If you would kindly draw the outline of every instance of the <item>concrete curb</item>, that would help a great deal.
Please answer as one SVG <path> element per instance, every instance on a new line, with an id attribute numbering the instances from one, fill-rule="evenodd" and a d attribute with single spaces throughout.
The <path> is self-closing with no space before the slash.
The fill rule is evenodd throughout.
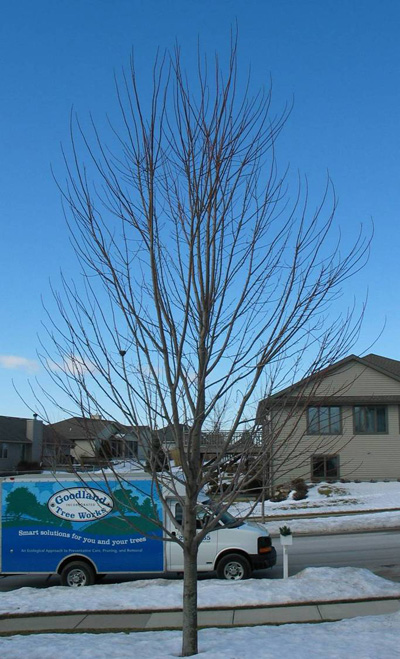
<path id="1" fill-rule="evenodd" d="M 313 537 L 317 536 L 338 535 L 352 535 L 356 534 L 379 533 L 383 533 L 400 532 L 400 526 L 396 527 L 384 528 L 356 529 L 351 531 L 339 530 L 326 530 L 326 529 L 322 532 L 318 532 L 314 530 L 309 532 L 305 531 L 293 531 L 293 537 Z M 271 538 L 278 538 L 280 537 L 279 533 L 271 532 L 270 534 Z"/>
<path id="2" fill-rule="evenodd" d="M 198 611 L 199 627 L 235 627 L 265 625 L 276 625 L 292 623 L 306 623 L 329 622 L 360 616 L 387 614 L 400 611 L 400 597 L 386 597 L 352 600 L 309 602 L 294 604 L 263 605 L 238 607 L 203 608 Z M 178 609 L 164 610 L 85 611 L 54 613 L 12 614 L 0 616 L 0 636 L 20 634 L 55 633 L 93 633 L 141 631 L 178 630 L 182 628 L 182 610 Z"/>
<path id="3" fill-rule="evenodd" d="M 268 515 L 267 523 L 270 521 L 283 521 L 286 519 L 314 519 L 330 517 L 353 516 L 373 514 L 377 513 L 396 512 L 400 512 L 400 508 L 384 508 L 382 509 L 373 509 L 351 510 L 343 511 L 311 512 L 297 513 L 293 510 L 293 515 L 289 514 L 281 515 Z M 254 521 L 263 523 L 260 515 L 248 518 Z"/>

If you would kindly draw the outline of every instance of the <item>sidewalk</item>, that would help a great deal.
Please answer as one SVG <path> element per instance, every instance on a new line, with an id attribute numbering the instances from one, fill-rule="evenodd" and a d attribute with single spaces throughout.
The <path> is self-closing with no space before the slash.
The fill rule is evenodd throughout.
<path id="1" fill-rule="evenodd" d="M 277 625 L 291 623 L 311 623 L 336 621 L 347 618 L 393 613 L 400 610 L 400 598 L 385 597 L 327 602 L 311 602 L 303 604 L 287 604 L 263 606 L 223 608 L 205 608 L 198 611 L 199 627 L 237 627 L 259 625 Z M 0 636 L 19 634 L 54 632 L 73 632 L 148 631 L 182 629 L 182 611 L 178 609 L 165 610 L 101 611 L 91 612 L 87 611 L 41 614 L 16 614 L 0 616 Z"/>

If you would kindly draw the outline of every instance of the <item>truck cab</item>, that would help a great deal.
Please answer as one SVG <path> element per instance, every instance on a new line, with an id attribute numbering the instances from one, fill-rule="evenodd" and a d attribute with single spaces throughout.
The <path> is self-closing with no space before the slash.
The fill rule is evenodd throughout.
<path id="1" fill-rule="evenodd" d="M 208 533 L 200 544 L 198 552 L 198 572 L 216 571 L 219 578 L 233 580 L 239 580 L 249 578 L 253 570 L 273 567 L 276 562 L 276 551 L 272 544 L 270 536 L 264 525 L 251 522 L 244 522 L 234 517 L 228 511 L 223 513 L 216 523 L 215 528 Z M 167 571 L 183 571 L 183 551 L 179 544 L 170 541 L 167 545 Z M 182 534 L 183 511 L 180 502 L 170 498 L 167 503 L 175 521 L 170 522 L 169 531 L 181 538 Z M 197 526 L 200 531 L 213 517 L 217 518 L 219 511 L 213 507 L 212 502 L 206 501 L 198 504 L 197 509 Z"/>

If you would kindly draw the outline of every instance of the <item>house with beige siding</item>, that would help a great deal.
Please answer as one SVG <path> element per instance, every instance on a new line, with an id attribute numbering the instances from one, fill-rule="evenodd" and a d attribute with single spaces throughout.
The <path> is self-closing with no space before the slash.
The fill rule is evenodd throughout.
<path id="1" fill-rule="evenodd" d="M 258 409 L 258 420 L 262 427 L 263 441 L 268 479 L 272 487 L 297 477 L 318 481 L 346 479 L 351 480 L 400 480 L 400 361 L 372 354 L 363 357 L 352 355 L 310 377 L 298 382 L 260 402 Z"/>
<path id="2" fill-rule="evenodd" d="M 46 462 L 52 468 L 51 459 L 58 456 L 57 447 L 69 447 L 69 456 L 73 462 L 86 466 L 99 466 L 113 460 L 130 460 L 141 463 L 145 463 L 152 444 L 152 437 L 150 429 L 144 426 L 126 426 L 114 420 L 106 420 L 97 415 L 87 418 L 73 417 L 47 426 L 47 436 L 52 440 L 47 443 Z"/>

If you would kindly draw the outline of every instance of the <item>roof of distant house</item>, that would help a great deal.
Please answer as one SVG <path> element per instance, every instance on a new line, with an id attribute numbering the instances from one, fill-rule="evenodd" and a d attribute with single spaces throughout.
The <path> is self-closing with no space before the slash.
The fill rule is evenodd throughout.
<path id="1" fill-rule="evenodd" d="M 107 428 L 113 426 L 116 430 L 125 432 L 130 428 L 116 421 L 97 418 L 72 417 L 50 425 L 51 428 L 63 437 L 73 441 L 90 438 L 95 438 Z"/>
<path id="2" fill-rule="evenodd" d="M 126 425 L 114 420 L 104 419 L 96 417 L 72 417 L 50 425 L 48 427 L 60 436 L 73 442 L 80 440 L 97 438 L 110 428 L 113 434 L 118 433 L 126 434 L 137 430 L 149 430 L 146 426 L 134 425 Z"/>
<path id="3" fill-rule="evenodd" d="M 0 441 L 7 443 L 31 443 L 31 440 L 27 436 L 27 418 L 0 416 Z"/>

